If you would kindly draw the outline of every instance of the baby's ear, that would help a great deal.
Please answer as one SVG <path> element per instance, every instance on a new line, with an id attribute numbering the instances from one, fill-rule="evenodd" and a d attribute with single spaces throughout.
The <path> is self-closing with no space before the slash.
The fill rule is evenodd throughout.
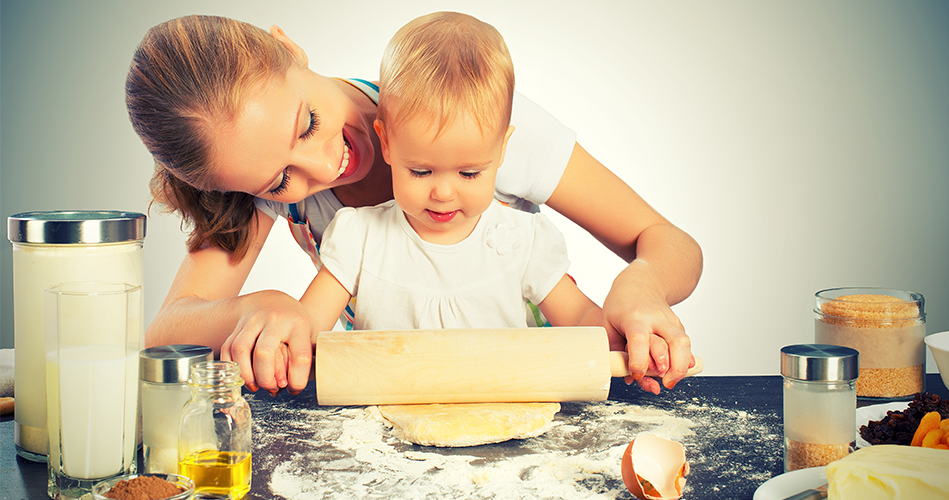
<path id="1" fill-rule="evenodd" d="M 273 36 L 282 44 L 301 62 L 304 67 L 308 67 L 308 59 L 303 49 L 289 38 L 279 26 L 273 25 L 270 30 L 271 35 Z"/>
<path id="2" fill-rule="evenodd" d="M 389 148 L 388 139 L 384 124 L 381 119 L 376 119 L 373 123 L 374 130 L 375 130 L 380 141 L 380 144 L 384 160 L 391 165 L 391 163 L 389 160 Z"/>
<path id="3" fill-rule="evenodd" d="M 509 125 L 504 137 L 502 144 L 501 153 L 499 161 L 499 166 L 503 165 L 503 161 L 505 156 L 506 150 L 507 145 L 510 138 L 513 133 L 515 128 L 513 125 Z"/>

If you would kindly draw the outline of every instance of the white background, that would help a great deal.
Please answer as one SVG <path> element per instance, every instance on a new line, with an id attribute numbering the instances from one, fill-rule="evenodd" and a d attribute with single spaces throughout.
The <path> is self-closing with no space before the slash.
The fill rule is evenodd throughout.
<path id="1" fill-rule="evenodd" d="M 676 307 L 709 374 L 775 374 L 782 345 L 813 342 L 813 292 L 836 286 L 876 286 L 914 290 L 926 295 L 929 333 L 949 330 L 949 30 L 949 4 L 939 1 L 872 2 L 856 1 L 554 1 L 522 3 L 509 1 L 290 1 L 280 2 L 163 0 L 159 2 L 2 0 L 0 15 L 2 143 L 0 217 L 33 210 L 108 209 L 148 212 L 152 160 L 128 124 L 122 87 L 131 55 L 149 26 L 190 13 L 226 15 L 266 28 L 277 23 L 308 52 L 312 70 L 331 76 L 377 78 L 381 53 L 391 34 L 413 17 L 436 10 L 462 10 L 496 26 L 505 37 L 514 58 L 518 89 L 579 133 L 579 142 L 703 246 L 706 270 L 694 295 Z M 185 251 L 178 220 L 151 207 L 146 244 L 146 322 L 156 314 Z M 279 288 L 299 296 L 312 275 L 312 267 L 280 225 L 244 289 Z M 600 303 L 623 263 L 570 222 L 554 217 L 568 238 L 573 274 L 587 294 Z M 5 241 L 0 255 L 2 286 L 2 347 L 13 346 L 11 248 Z"/>

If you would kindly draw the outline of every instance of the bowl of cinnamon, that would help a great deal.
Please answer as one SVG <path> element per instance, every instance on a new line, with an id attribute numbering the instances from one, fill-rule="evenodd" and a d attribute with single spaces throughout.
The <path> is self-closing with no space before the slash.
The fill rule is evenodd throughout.
<path id="1" fill-rule="evenodd" d="M 193 482 L 190 478 L 175 474 L 130 474 L 102 481 L 93 486 L 92 495 L 95 500 L 189 500 L 193 498 L 195 487 Z"/>

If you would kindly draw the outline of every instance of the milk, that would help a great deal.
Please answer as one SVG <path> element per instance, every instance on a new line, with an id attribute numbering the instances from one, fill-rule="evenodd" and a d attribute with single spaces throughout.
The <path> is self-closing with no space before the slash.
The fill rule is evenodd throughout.
<path id="1" fill-rule="evenodd" d="M 49 460 L 51 467 L 61 463 L 64 474 L 73 478 L 90 479 L 109 477 L 129 468 L 136 457 L 136 433 L 138 374 L 138 352 L 115 346 L 81 346 L 60 348 L 58 360 L 53 352 L 47 353 L 46 374 L 49 423 L 60 422 L 49 426 L 50 442 L 54 444 L 49 451 Z M 54 443 L 61 443 L 58 450 Z"/>
<path id="2" fill-rule="evenodd" d="M 18 448 L 38 456 L 47 455 L 46 397 L 44 331 L 44 288 L 63 282 L 88 281 L 92 280 L 121 281 L 139 285 L 143 283 L 142 246 L 140 242 L 104 245 L 48 245 L 14 244 L 14 260 L 13 277 L 15 312 L 14 318 L 15 342 L 15 382 L 17 390 L 14 439 Z"/>

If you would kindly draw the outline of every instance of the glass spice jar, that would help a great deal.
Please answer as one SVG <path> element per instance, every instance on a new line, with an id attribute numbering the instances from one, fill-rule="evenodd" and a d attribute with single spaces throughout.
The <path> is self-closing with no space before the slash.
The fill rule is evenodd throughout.
<path id="1" fill-rule="evenodd" d="M 242 381 L 238 365 L 230 361 L 210 361 L 192 364 L 188 383 L 191 393 L 190 399 L 182 409 L 178 442 L 178 474 L 191 478 L 195 482 L 195 496 L 210 496 L 235 500 L 243 497 L 250 491 L 252 474 L 251 459 L 252 450 L 251 427 L 251 412 L 248 404 L 241 394 Z"/>
<path id="2" fill-rule="evenodd" d="M 213 352 L 210 347 L 195 345 L 165 345 L 144 349 L 139 354 L 139 373 L 141 384 L 142 429 L 145 473 L 177 474 L 178 466 L 178 428 L 183 407 L 189 401 L 191 392 L 187 383 L 189 378 L 191 365 L 198 362 L 213 360 Z"/>
<path id="3" fill-rule="evenodd" d="M 826 465 L 847 455 L 852 451 L 855 439 L 856 399 L 856 381 L 858 374 L 858 351 L 843 346 L 812 344 L 788 345 L 781 349 L 780 360 L 781 373 L 784 379 L 783 406 L 785 449 L 785 471 Z"/>
<path id="4" fill-rule="evenodd" d="M 891 289 L 854 287 L 822 290 L 815 294 L 815 343 L 845 346 L 857 350 L 860 354 L 859 377 L 857 381 L 857 396 L 863 400 L 883 401 L 909 398 L 924 390 L 925 372 L 925 346 L 924 341 L 926 326 L 923 296 L 918 293 Z"/>

